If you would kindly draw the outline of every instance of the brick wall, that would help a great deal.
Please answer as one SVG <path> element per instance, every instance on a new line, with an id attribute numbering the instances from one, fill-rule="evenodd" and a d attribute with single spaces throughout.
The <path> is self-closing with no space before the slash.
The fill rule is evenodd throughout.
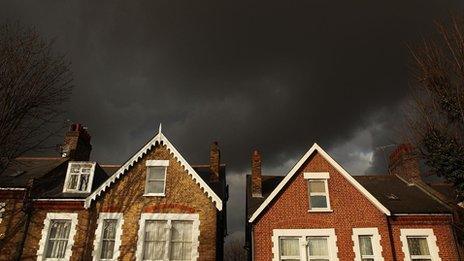
<path id="1" fill-rule="evenodd" d="M 0 261 L 13 260 L 18 252 L 23 235 L 24 231 L 24 224 L 25 216 L 23 210 L 22 211 L 23 205 L 22 199 L 24 196 L 24 191 L 0 191 L 0 202 L 5 204 L 2 221 L 0 223 Z"/>
<path id="2" fill-rule="evenodd" d="M 253 228 L 253 246 L 254 260 L 259 261 L 272 260 L 272 239 L 273 229 L 309 229 L 334 228 L 337 237 L 338 255 L 339 260 L 354 260 L 352 233 L 352 228 L 377 227 L 381 237 L 382 255 L 385 260 L 393 260 L 393 254 L 389 236 L 389 227 L 387 217 L 377 208 L 317 152 L 304 164 L 280 194 L 274 200 L 255 222 Z M 303 172 L 329 172 L 330 177 L 328 181 L 330 202 L 333 212 L 325 213 L 308 213 L 309 206 L 307 181 L 303 177 Z M 439 249 L 443 249 L 443 260 L 457 260 L 449 224 L 441 222 L 431 221 L 438 240 Z M 403 260 L 401 253 L 401 245 L 398 232 L 401 227 L 414 226 L 424 228 L 431 228 L 430 223 L 414 224 L 397 222 L 393 229 L 396 240 L 394 244 L 399 260 Z"/>

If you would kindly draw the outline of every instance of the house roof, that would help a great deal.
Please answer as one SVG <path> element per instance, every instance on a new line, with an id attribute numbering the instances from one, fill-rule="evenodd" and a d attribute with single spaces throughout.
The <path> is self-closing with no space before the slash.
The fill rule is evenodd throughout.
<path id="1" fill-rule="evenodd" d="M 393 175 L 377 175 L 373 176 L 352 176 L 368 190 L 394 214 L 407 214 L 450 213 L 450 209 L 438 201 L 419 187 L 413 184 L 409 184 L 398 177 Z"/>
<path id="2" fill-rule="evenodd" d="M 69 160 L 69 158 L 57 157 L 20 157 L 11 162 L 5 172 L 1 174 L 0 179 L 0 188 L 23 188 L 27 187 L 29 180 L 33 179 L 38 179 L 42 177 L 58 167 Z"/>
<path id="3" fill-rule="evenodd" d="M 408 184 L 396 176 L 390 175 L 377 175 L 373 176 L 352 176 L 388 209 L 393 214 L 443 214 L 451 213 L 449 208 L 440 203 L 417 186 Z M 279 183 L 283 180 L 284 176 L 262 176 L 262 197 L 252 197 L 251 175 L 246 175 L 246 198 L 247 210 L 246 208 L 247 219 L 250 219 L 252 215 L 269 196 Z"/>
<path id="4" fill-rule="evenodd" d="M 317 152 L 335 168 L 340 174 L 371 202 L 375 206 L 382 212 L 387 215 L 391 214 L 389 210 L 357 181 L 347 172 L 329 155 L 318 145 L 315 143 L 303 156 L 275 188 L 265 200 L 261 204 L 254 213 L 250 216 L 249 222 L 253 222 L 266 208 L 292 178 L 296 174 L 300 168 L 308 159 L 312 155 Z"/>
<path id="5" fill-rule="evenodd" d="M 86 198 L 85 205 L 86 208 L 90 206 L 91 202 L 94 200 L 100 195 L 123 175 L 125 175 L 131 167 L 141 159 L 149 150 L 158 145 L 165 145 L 169 151 L 173 154 L 174 158 L 184 167 L 188 175 L 203 189 L 204 193 L 208 196 L 219 211 L 221 211 L 223 206 L 222 200 L 212 188 L 183 157 L 164 135 L 161 131 L 161 125 L 157 134 L 128 160 L 116 171 L 105 182 Z"/>

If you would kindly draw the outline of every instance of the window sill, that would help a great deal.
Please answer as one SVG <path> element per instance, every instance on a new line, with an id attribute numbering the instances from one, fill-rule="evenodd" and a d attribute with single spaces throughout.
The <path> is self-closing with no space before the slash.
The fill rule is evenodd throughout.
<path id="1" fill-rule="evenodd" d="M 318 213 L 325 213 L 323 212 L 330 213 L 334 211 L 331 209 L 312 209 L 308 210 L 309 213 L 313 212 Z"/>
<path id="2" fill-rule="evenodd" d="M 144 194 L 143 195 L 143 196 L 150 197 L 165 197 L 165 194 L 163 193 L 146 193 Z"/>

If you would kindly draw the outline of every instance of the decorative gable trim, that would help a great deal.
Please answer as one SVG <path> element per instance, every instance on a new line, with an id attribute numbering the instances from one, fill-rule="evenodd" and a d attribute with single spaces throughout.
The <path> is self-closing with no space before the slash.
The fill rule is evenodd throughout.
<path id="1" fill-rule="evenodd" d="M 182 156 L 177 150 L 162 133 L 160 128 L 159 132 L 144 146 L 123 165 L 106 181 L 90 195 L 86 198 L 84 206 L 86 208 L 90 207 L 92 200 L 94 200 L 99 196 L 117 180 L 123 175 L 142 158 L 153 147 L 157 145 L 166 145 L 167 149 L 173 154 L 174 159 L 178 161 L 181 165 L 191 177 L 196 184 L 198 184 L 203 191 L 211 200 L 218 210 L 221 211 L 222 209 L 222 201 L 219 197 L 198 174 Z"/>
<path id="2" fill-rule="evenodd" d="M 359 191 L 370 201 L 382 212 L 388 216 L 391 215 L 390 211 L 384 206 L 369 192 L 347 172 L 331 157 L 318 145 L 315 142 L 314 144 L 290 171 L 266 199 L 260 206 L 253 214 L 249 220 L 250 223 L 254 221 L 265 209 L 274 199 L 285 186 L 292 178 L 311 155 L 312 155 L 316 152 L 320 153 L 323 157 L 326 160 L 346 179 Z"/>

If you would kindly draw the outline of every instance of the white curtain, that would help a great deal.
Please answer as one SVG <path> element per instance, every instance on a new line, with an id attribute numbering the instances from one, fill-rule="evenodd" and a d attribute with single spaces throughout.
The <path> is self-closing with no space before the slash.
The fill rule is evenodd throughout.
<path id="1" fill-rule="evenodd" d="M 280 240 L 281 256 L 293 257 L 300 256 L 299 241 L 299 239 L 297 238 L 281 237 Z"/>
<path id="2" fill-rule="evenodd" d="M 359 240 L 360 248 L 361 255 L 373 255 L 373 251 L 371 239 L 371 236 L 359 236 Z"/>
<path id="3" fill-rule="evenodd" d="M 167 221 L 153 220 L 155 221 L 146 221 L 145 226 L 145 233 L 144 252 L 143 257 L 144 255 L 144 260 L 163 260 L 165 256 L 165 252 L 167 241 Z"/>
<path id="4" fill-rule="evenodd" d="M 415 237 L 417 238 L 412 237 L 407 239 L 410 253 L 412 255 L 430 255 L 427 240 L 426 238 L 421 238 Z"/>
<path id="5" fill-rule="evenodd" d="M 192 240 L 193 221 L 172 221 L 171 237 L 170 250 L 170 260 L 191 260 Z"/>
<path id="6" fill-rule="evenodd" d="M 309 237 L 308 240 L 308 252 L 309 256 L 314 256 L 327 257 L 328 255 L 328 250 L 327 237 Z"/>
<path id="7" fill-rule="evenodd" d="M 102 242 L 101 253 L 101 258 L 104 259 L 110 259 L 113 257 L 115 242 L 116 232 L 116 228 L 117 220 L 115 219 L 105 219 L 103 222 Z"/>
<path id="8" fill-rule="evenodd" d="M 48 240 L 45 253 L 47 258 L 64 258 L 68 241 L 69 233 L 70 233 L 71 221 L 67 220 L 50 220 L 50 228 L 49 233 Z"/>

